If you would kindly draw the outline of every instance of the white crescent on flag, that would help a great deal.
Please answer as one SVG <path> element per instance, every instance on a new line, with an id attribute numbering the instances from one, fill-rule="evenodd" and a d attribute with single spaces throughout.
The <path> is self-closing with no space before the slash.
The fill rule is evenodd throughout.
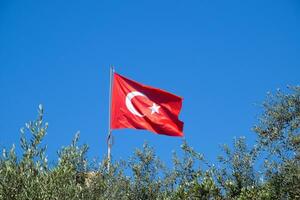
<path id="1" fill-rule="evenodd" d="M 141 96 L 145 97 L 147 96 L 142 93 L 137 91 L 132 91 L 134 92 L 131 92 L 127 94 L 125 102 L 126 104 L 127 109 L 133 114 L 138 116 L 140 117 L 144 117 L 144 115 L 143 115 L 136 110 L 133 105 L 131 101 L 131 99 L 135 97 L 136 96 Z"/>

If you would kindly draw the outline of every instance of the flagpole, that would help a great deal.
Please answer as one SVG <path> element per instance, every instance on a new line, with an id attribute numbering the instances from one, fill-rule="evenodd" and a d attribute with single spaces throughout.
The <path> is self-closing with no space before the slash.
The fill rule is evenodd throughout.
<path id="1" fill-rule="evenodd" d="M 112 97 L 111 99 L 113 77 L 114 69 L 114 68 L 111 64 L 110 69 L 110 73 L 109 90 L 109 106 L 108 111 L 109 109 L 108 116 L 108 129 L 107 146 L 108 147 L 107 154 L 107 161 L 108 159 L 107 167 L 108 171 L 110 170 L 111 160 L 111 153 L 112 141 L 112 137 L 111 120 L 111 103 Z"/>

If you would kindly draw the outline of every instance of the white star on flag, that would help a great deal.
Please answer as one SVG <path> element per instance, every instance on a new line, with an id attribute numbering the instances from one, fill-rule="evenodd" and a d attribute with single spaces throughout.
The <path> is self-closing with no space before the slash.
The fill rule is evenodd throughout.
<path id="1" fill-rule="evenodd" d="M 149 107 L 151 110 L 151 115 L 155 113 L 159 113 L 159 110 L 160 106 L 159 106 L 154 103 L 153 104 L 151 107 Z"/>

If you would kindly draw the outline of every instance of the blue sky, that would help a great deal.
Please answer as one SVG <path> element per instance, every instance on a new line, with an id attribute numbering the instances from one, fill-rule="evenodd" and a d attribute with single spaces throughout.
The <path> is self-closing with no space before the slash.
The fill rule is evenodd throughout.
<path id="1" fill-rule="evenodd" d="M 250 131 L 261 111 L 259 105 L 264 99 L 268 91 L 274 91 L 278 88 L 284 88 L 288 85 L 298 85 L 300 80 L 300 4 L 297 0 L 278 1 L 144 1 L 50 1 L 0 1 L 0 147 L 9 147 L 14 143 L 19 144 L 19 129 L 29 120 L 36 119 L 38 104 L 43 103 L 45 110 L 45 120 L 49 122 L 48 133 L 44 141 L 47 145 L 50 159 L 54 159 L 59 148 L 69 144 L 76 131 L 81 130 L 81 143 L 87 143 L 90 147 L 89 156 L 102 158 L 106 153 L 106 144 L 108 108 L 109 65 L 113 63 L 118 73 L 145 84 L 163 89 L 184 97 L 183 108 L 180 117 L 185 123 L 184 132 L 188 143 L 213 162 L 220 151 L 219 145 L 226 143 L 230 144 L 234 137 L 245 136 L 251 145 L 256 136 Z M 141 147 L 145 140 L 156 149 L 158 156 L 167 162 L 171 161 L 172 150 L 179 150 L 182 139 L 176 137 L 158 136 L 147 131 L 129 130 L 118 130 L 113 133 L 115 137 L 113 152 L 114 159 L 127 159 L 136 147 Z"/>

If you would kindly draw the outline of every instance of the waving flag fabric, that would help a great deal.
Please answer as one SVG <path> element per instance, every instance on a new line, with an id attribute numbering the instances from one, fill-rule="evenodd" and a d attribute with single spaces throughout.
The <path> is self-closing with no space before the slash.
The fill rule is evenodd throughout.
<path id="1" fill-rule="evenodd" d="M 168 92 L 159 89 L 144 85 L 126 78 L 114 72 L 113 79 L 112 97 L 111 108 L 111 128 L 114 129 L 126 128 L 145 129 L 158 134 L 162 134 L 170 136 L 183 136 L 183 122 L 178 119 L 179 114 L 182 106 L 182 98 Z"/>

